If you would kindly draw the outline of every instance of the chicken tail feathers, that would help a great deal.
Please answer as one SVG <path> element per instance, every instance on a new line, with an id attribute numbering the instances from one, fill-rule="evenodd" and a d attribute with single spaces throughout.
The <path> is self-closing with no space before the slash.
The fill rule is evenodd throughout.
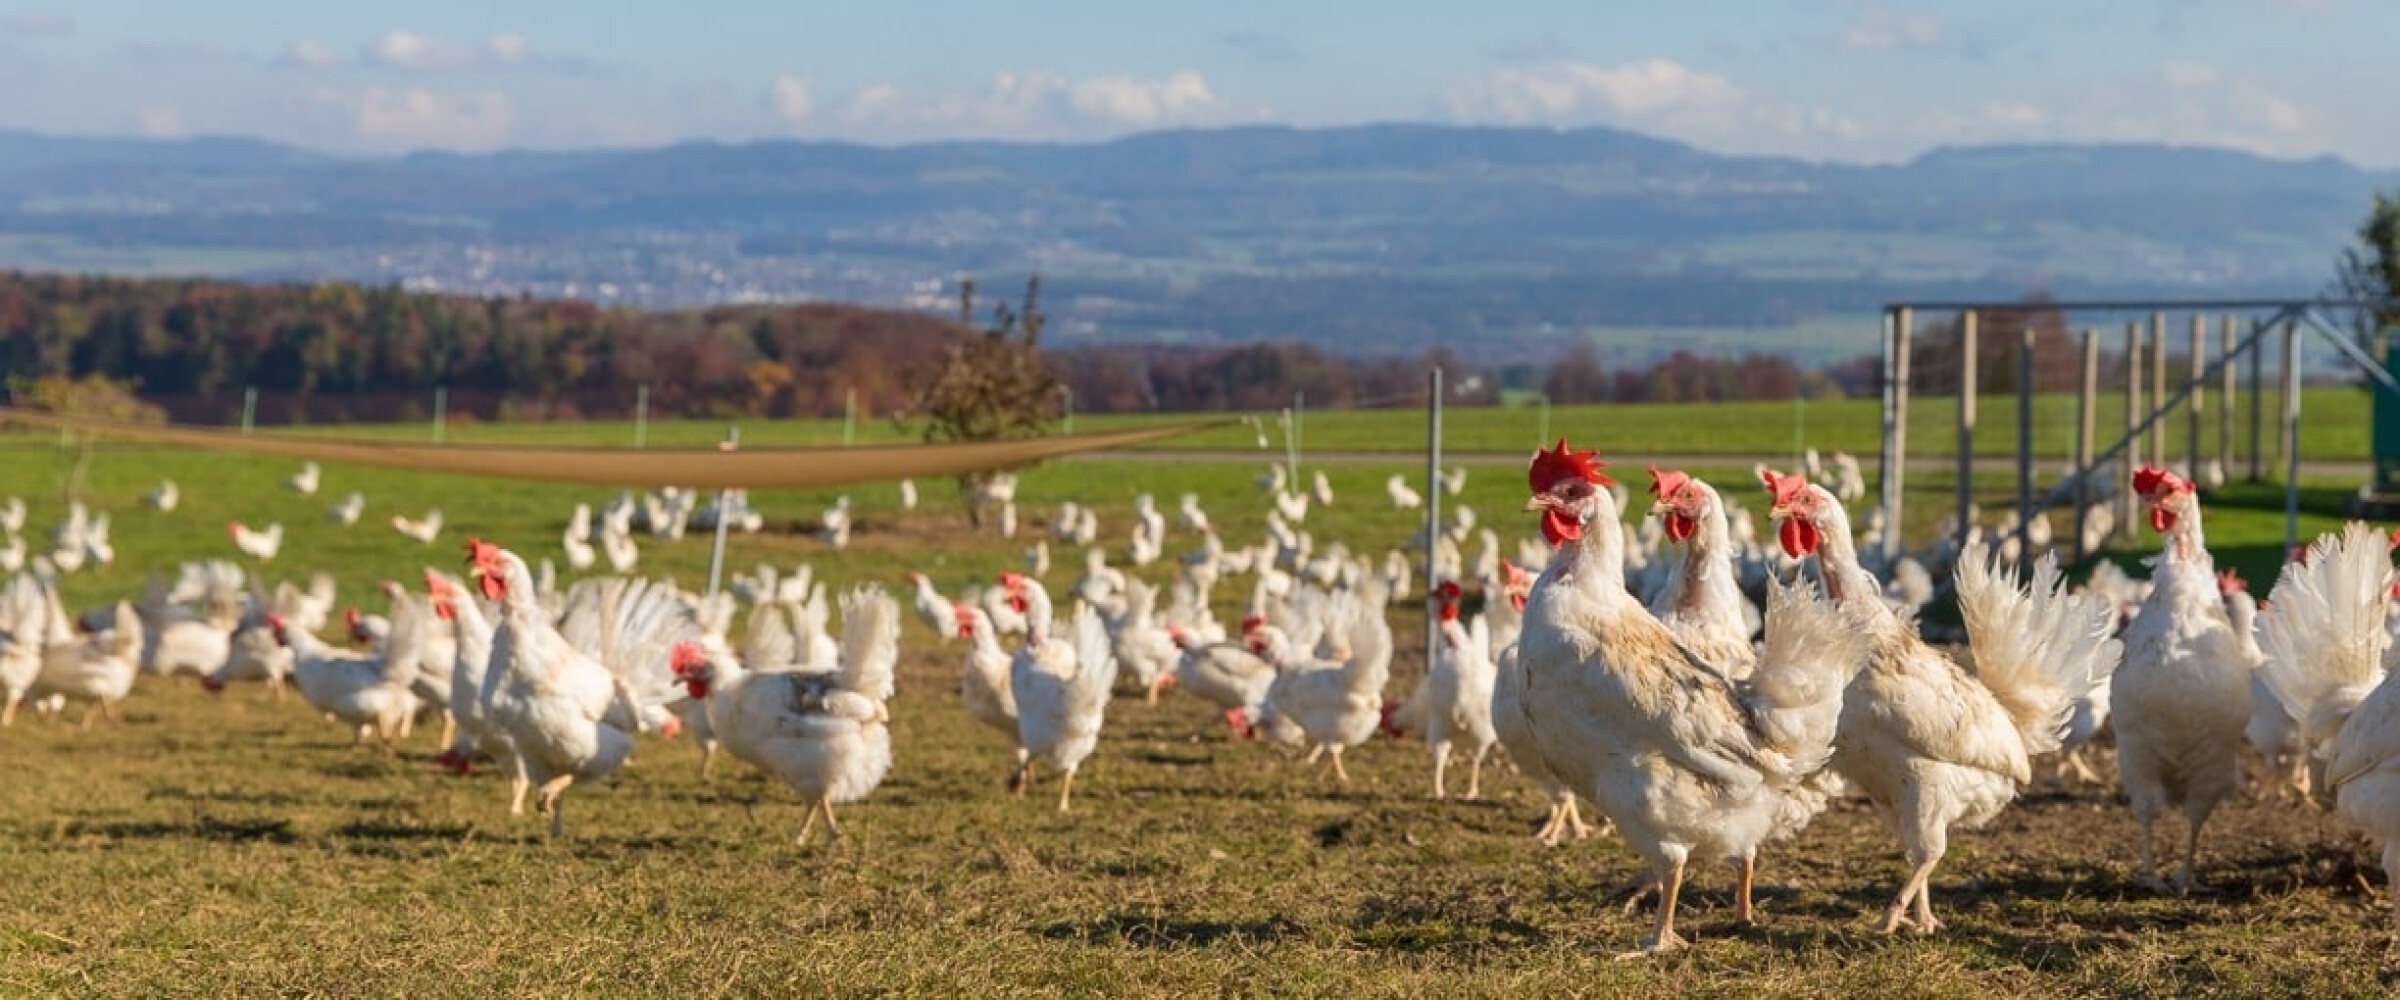
<path id="1" fill-rule="evenodd" d="M 2011 572 L 1992 559 L 1989 546 L 1979 540 L 1967 546 L 1956 564 L 1956 593 L 1977 676 L 2009 715 L 2029 755 L 2058 750 L 2072 703 L 2113 673 L 2122 655 L 2122 644 L 2110 634 L 2115 611 L 2104 596 L 2066 591 L 2055 553 L 2042 557 L 2026 587 L 2018 587 Z"/>
<path id="2" fill-rule="evenodd" d="M 1839 603 L 1821 598 L 1813 584 L 1802 581 L 1787 585 L 1771 577 L 1765 619 L 1765 646 L 1758 668 L 1750 678 L 1752 709 L 1765 745 L 1799 762 L 1820 761 L 1830 752 L 1848 683 L 1866 661 L 1867 631 Z M 1814 764 L 1804 764 L 1802 770 L 1814 770 Z"/>
<path id="3" fill-rule="evenodd" d="M 2271 692 L 2301 726 L 2304 739 L 2315 745 L 2332 740 L 2350 714 L 2383 680 L 2382 656 L 2391 642 L 2384 625 L 2392 572 L 2385 535 L 2366 525 L 2352 521 L 2340 535 L 2327 534 L 2312 544 L 2304 560 L 2285 565 L 2258 620 L 2259 644 L 2267 659 L 2259 674 Z"/>

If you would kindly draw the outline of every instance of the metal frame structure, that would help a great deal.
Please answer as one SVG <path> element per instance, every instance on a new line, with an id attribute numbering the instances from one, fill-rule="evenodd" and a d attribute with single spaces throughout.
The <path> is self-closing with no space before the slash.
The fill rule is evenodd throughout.
<path id="1" fill-rule="evenodd" d="M 2098 341 L 2091 331 L 2084 332 L 2082 398 L 2074 472 L 2041 496 L 2034 493 L 2032 463 L 2032 344 L 2030 330 L 2018 354 L 2017 550 L 2027 552 L 2026 532 L 2035 513 L 2072 500 L 2087 500 L 2095 473 L 2121 461 L 2130 473 L 2142 436 L 2191 399 L 2191 462 L 2199 467 L 2200 410 L 2196 398 L 2211 378 L 2221 378 L 2229 393 L 2233 385 L 2232 366 L 2244 355 L 2251 356 L 2251 477 L 2259 478 L 2259 404 L 2264 340 L 2270 330 L 2283 330 L 2282 450 L 2286 463 L 2286 542 L 2297 544 L 2300 398 L 2297 331 L 2304 328 L 2316 332 L 2382 390 L 2400 398 L 2400 383 L 2324 315 L 2329 311 L 2369 308 L 2375 303 L 2340 298 L 2119 300 L 2035 302 L 2017 301 L 1943 301 L 1887 303 L 1884 312 L 1880 505 L 1886 522 L 1881 544 L 1886 558 L 1899 555 L 1906 468 L 1911 344 L 1914 316 L 1919 311 L 1961 314 L 1957 524 L 1963 537 L 1967 528 L 1974 465 L 1976 316 L 1979 312 L 2149 313 L 2152 385 L 2146 415 L 2142 404 L 2140 323 L 2127 324 L 2128 418 L 2122 438 L 2094 455 L 2091 448 L 2094 417 L 2088 402 L 2097 392 Z M 2165 379 L 2166 313 L 2192 313 L 2192 371 L 2170 394 Z M 2253 312 L 2247 335 L 2239 336 L 2232 316 L 2227 316 L 2222 351 L 2205 365 L 2205 313 Z M 2152 462 L 2165 462 L 2165 434 L 2152 436 Z M 2231 441 L 2230 400 L 2220 419 L 2220 443 Z M 2086 505 L 2077 503 L 2079 523 Z"/>

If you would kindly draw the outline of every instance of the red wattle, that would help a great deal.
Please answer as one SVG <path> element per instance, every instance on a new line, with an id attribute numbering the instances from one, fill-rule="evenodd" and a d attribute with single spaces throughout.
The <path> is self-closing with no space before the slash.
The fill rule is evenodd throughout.
<path id="1" fill-rule="evenodd" d="M 1543 512 L 1541 527 L 1544 537 L 1553 547 L 1581 539 L 1583 529 L 1579 520 L 1563 511 L 1556 509 L 1548 509 Z"/>
<path id="2" fill-rule="evenodd" d="M 2178 515 L 2162 507 L 2153 507 L 2149 513 L 2149 522 L 2154 531 L 2162 534 L 2170 530 L 2176 522 Z"/>
<path id="3" fill-rule="evenodd" d="M 481 592 L 487 600 L 497 601 L 504 600 L 506 593 L 506 585 L 504 581 L 495 575 L 486 574 L 480 577 L 479 582 Z"/>
<path id="4" fill-rule="evenodd" d="M 1815 551 L 1821 542 L 1821 536 L 1814 524 L 1796 517 L 1782 521 L 1778 534 L 1781 545 L 1790 557 L 1799 558 Z"/>
<path id="5" fill-rule="evenodd" d="M 1665 515 L 1665 533 L 1670 541 L 1680 543 L 1687 541 L 1697 530 L 1697 519 L 1680 513 L 1670 512 Z"/>

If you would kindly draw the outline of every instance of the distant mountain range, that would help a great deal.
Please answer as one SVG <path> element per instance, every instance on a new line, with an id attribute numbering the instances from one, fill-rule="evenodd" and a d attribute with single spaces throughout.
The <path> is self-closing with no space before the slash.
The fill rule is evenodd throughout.
<path id="1" fill-rule="evenodd" d="M 892 147 L 816 142 L 690 143 L 655 149 L 346 158 L 246 139 L 83 139 L 0 132 L 0 268 L 195 273 L 263 280 L 341 278 L 474 292 L 574 297 L 650 306 L 807 297 L 948 309 L 961 274 L 1005 294 L 1033 270 L 1044 274 L 1053 329 L 1069 339 L 1199 342 L 1294 338 L 1356 353 L 1467 347 L 1522 356 L 1546 354 L 1580 331 L 1633 355 L 1680 345 L 1825 351 L 1824 339 L 1791 332 L 1855 326 L 1883 300 L 1910 297 L 2301 294 L 2322 290 L 2376 188 L 2400 188 L 2400 172 L 2363 170 L 2333 158 L 2284 162 L 2221 149 L 2137 145 L 1949 147 L 1891 167 L 1719 155 L 1640 134 L 1399 124 L 1319 129 L 1265 127 L 1149 133 L 1100 144 L 938 143 Z"/>

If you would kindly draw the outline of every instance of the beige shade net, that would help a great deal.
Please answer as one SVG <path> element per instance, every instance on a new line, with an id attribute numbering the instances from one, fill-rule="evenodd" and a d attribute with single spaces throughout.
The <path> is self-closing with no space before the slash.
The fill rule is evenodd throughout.
<path id="1" fill-rule="evenodd" d="M 1234 423 L 1228 418 L 1125 430 L 1001 442 L 845 447 L 785 447 L 728 451 L 714 448 L 644 449 L 416 444 L 292 436 L 88 419 L 0 407 L 0 422 L 108 436 L 183 447 L 446 474 L 602 486 L 719 489 L 812 489 L 908 479 L 929 479 L 1012 468 L 1081 453 L 1126 447 Z"/>

